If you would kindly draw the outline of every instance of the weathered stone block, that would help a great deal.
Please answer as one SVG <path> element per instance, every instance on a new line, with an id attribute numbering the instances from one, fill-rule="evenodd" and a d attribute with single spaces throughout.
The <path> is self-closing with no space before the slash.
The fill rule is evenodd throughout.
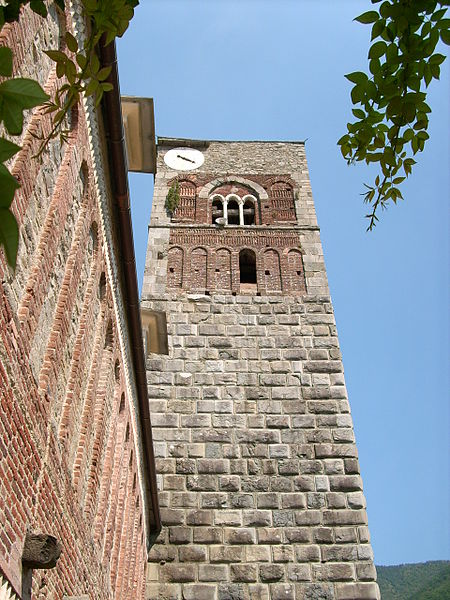
<path id="1" fill-rule="evenodd" d="M 237 564 L 230 566 L 230 572 L 231 580 L 237 582 L 242 582 L 249 583 L 257 581 L 257 566 L 253 564 Z"/>
<path id="2" fill-rule="evenodd" d="M 240 546 L 212 546 L 210 549 L 210 561 L 213 563 L 234 563 L 243 561 L 244 553 L 244 548 Z"/>
<path id="3" fill-rule="evenodd" d="M 254 528 L 246 528 L 242 527 L 237 529 L 233 528 L 229 528 L 225 529 L 224 533 L 224 537 L 225 543 L 234 544 L 243 544 L 247 545 L 256 543 L 256 536 Z"/>
<path id="4" fill-rule="evenodd" d="M 346 583 L 336 584 L 336 600 L 379 600 L 380 598 L 378 587 L 375 583 L 354 583 L 352 584 Z"/>
<path id="5" fill-rule="evenodd" d="M 198 573 L 199 581 L 223 581 L 228 579 L 228 566 L 220 564 L 202 564 L 197 568 L 199 569 Z"/>
<path id="6" fill-rule="evenodd" d="M 179 582 L 179 583 L 195 581 L 196 577 L 196 570 L 192 565 L 188 565 L 174 564 L 170 563 L 161 565 L 160 571 L 161 575 L 161 581 L 166 582 Z"/>
<path id="7" fill-rule="evenodd" d="M 259 576 L 261 581 L 266 582 L 277 581 L 285 577 L 285 569 L 284 565 L 278 564 L 266 564 L 259 566 Z"/>
<path id="8" fill-rule="evenodd" d="M 192 528 L 188 527 L 169 527 L 169 539 L 170 543 L 177 544 L 186 544 L 192 542 Z"/>
<path id="9" fill-rule="evenodd" d="M 180 562 L 205 562 L 207 555 L 206 546 L 189 545 L 180 547 L 179 552 L 179 558 Z"/>
<path id="10" fill-rule="evenodd" d="M 212 585 L 201 584 L 195 583 L 197 584 L 188 584 L 183 586 L 183 600 L 216 600 L 216 587 Z"/>
<path id="11" fill-rule="evenodd" d="M 329 563 L 327 564 L 312 564 L 312 570 L 313 578 L 319 581 L 338 581 L 353 580 L 355 577 L 355 569 L 352 564 L 344 563 Z"/>

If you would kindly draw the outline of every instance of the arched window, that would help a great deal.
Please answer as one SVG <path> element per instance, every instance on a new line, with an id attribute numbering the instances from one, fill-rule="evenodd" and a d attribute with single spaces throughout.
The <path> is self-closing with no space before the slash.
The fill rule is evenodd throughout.
<path id="1" fill-rule="evenodd" d="M 231 251 L 226 248 L 221 248 L 216 251 L 215 260 L 215 286 L 216 290 L 231 290 Z"/>
<path id="2" fill-rule="evenodd" d="M 179 182 L 179 192 L 180 196 L 178 205 L 173 215 L 175 219 L 183 221 L 195 221 L 196 203 L 196 188 L 195 184 L 189 181 L 184 180 Z"/>
<path id="3" fill-rule="evenodd" d="M 295 221 L 296 219 L 294 197 L 294 192 L 292 187 L 289 183 L 282 181 L 277 181 L 271 187 L 271 194 L 272 206 L 275 211 L 275 221 Z"/>
<path id="4" fill-rule="evenodd" d="M 191 287 L 193 290 L 204 291 L 207 289 L 207 252 L 205 248 L 197 247 L 191 253 Z"/>
<path id="5" fill-rule="evenodd" d="M 239 205 L 236 197 L 233 197 L 228 200 L 227 207 L 227 221 L 228 225 L 240 225 L 239 209 Z"/>
<path id="6" fill-rule="evenodd" d="M 222 218 L 223 216 L 223 201 L 221 197 L 219 196 L 215 196 L 212 201 L 211 220 L 212 224 L 215 224 L 217 218 Z"/>
<path id="7" fill-rule="evenodd" d="M 288 252 L 288 266 L 290 278 L 291 289 L 292 291 L 305 292 L 305 284 L 303 267 L 302 256 L 299 250 L 293 249 Z"/>
<path id="8" fill-rule="evenodd" d="M 244 200 L 243 209 L 244 225 L 254 225 L 256 221 L 255 220 L 255 203 L 250 199 L 246 199 Z"/>
<path id="9" fill-rule="evenodd" d="M 240 283 L 245 285 L 249 284 L 256 285 L 257 281 L 256 264 L 256 257 L 255 252 L 249 249 L 242 249 L 239 254 L 239 261 Z"/>
<path id="10" fill-rule="evenodd" d="M 265 283 L 266 291 L 274 291 L 276 292 L 281 291 L 281 283 L 280 260 L 279 255 L 277 251 L 273 249 L 269 249 L 264 252 L 264 267 Z"/>
<path id="11" fill-rule="evenodd" d="M 176 247 L 171 247 L 168 252 L 168 265 L 167 284 L 169 288 L 182 288 L 183 278 L 183 265 L 184 253 L 182 248 Z"/>

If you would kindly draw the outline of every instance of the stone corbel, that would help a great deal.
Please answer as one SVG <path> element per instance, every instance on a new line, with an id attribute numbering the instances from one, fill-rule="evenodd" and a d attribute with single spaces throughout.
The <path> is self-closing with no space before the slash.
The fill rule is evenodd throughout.
<path id="1" fill-rule="evenodd" d="M 24 545 L 22 557 L 22 565 L 28 569 L 47 569 L 54 568 L 60 556 L 62 548 L 57 539 L 52 535 L 41 533 L 27 532 Z"/>

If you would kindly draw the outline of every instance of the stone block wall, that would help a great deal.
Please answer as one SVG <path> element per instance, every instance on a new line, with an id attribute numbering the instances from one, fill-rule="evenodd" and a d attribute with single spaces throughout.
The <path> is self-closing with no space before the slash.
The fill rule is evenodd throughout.
<path id="1" fill-rule="evenodd" d="M 12 207 L 21 228 L 17 269 L 14 274 L 0 255 L 0 580 L 19 597 L 30 597 L 29 581 L 22 568 L 22 553 L 27 530 L 54 535 L 63 548 L 55 569 L 32 571 L 32 598 L 54 600 L 86 594 L 91 599 L 134 599 L 144 597 L 147 534 L 141 466 L 141 455 L 134 383 L 123 311 L 111 213 L 111 199 L 105 179 L 105 155 L 96 130 L 98 117 L 88 102 L 71 113 L 71 134 L 67 142 L 51 141 L 39 159 L 34 158 L 40 143 L 36 136 L 50 132 L 50 119 L 38 110 L 28 112 L 19 151 L 10 168 L 21 184 Z M 72 14 L 61 15 L 52 8 L 46 21 L 25 8 L 19 24 L 3 26 L 0 41 L 13 47 L 15 74 L 37 78 L 50 94 L 56 87 L 55 65 L 41 51 L 55 45 L 66 27 L 78 36 L 82 35 Z"/>
<path id="2" fill-rule="evenodd" d="M 225 600 L 266 600 L 378 598 L 361 478 L 330 297 L 231 296 L 214 294 L 209 297 L 198 295 L 145 299 L 143 307 L 167 311 L 170 356 L 150 355 L 147 373 L 164 530 L 150 554 L 147 600 L 166 599 Z"/>

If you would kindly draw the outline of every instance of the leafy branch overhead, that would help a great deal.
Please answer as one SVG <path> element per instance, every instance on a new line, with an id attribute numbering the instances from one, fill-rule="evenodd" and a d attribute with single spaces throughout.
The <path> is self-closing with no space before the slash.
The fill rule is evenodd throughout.
<path id="1" fill-rule="evenodd" d="M 81 48 L 75 38 L 69 31 L 65 35 L 66 49 L 49 49 L 45 52 L 50 59 L 56 63 L 56 75 L 61 81 L 52 99 L 47 95 L 35 80 L 22 78 L 12 78 L 13 55 L 11 49 L 5 46 L 0 48 L 0 76 L 7 78 L 0 85 L 0 120 L 10 137 L 21 135 L 25 110 L 44 105 L 44 113 L 52 114 L 52 130 L 42 141 L 38 154 L 42 153 L 50 140 L 59 136 L 62 142 L 66 140 L 69 132 L 64 126 L 68 114 L 78 103 L 82 95 L 95 97 L 95 105 L 99 106 L 104 92 L 112 91 L 113 85 L 107 81 L 111 67 L 101 67 L 97 54 L 98 43 L 108 44 L 125 32 L 134 13 L 134 8 L 139 4 L 138 0 L 80 0 L 83 16 L 90 25 L 88 34 Z M 19 235 L 18 226 L 14 215 L 10 208 L 16 191 L 20 186 L 4 163 L 12 158 L 21 148 L 4 137 L 0 137 L 0 244 L 4 249 L 8 263 L 14 269 L 16 264 Z M 5 23 L 18 21 L 21 17 L 21 9 L 27 4 L 33 12 L 44 18 L 48 16 L 47 3 L 42 0 L 7 0 L 0 8 L 0 31 Z M 65 9 L 65 0 L 54 0 L 53 4 L 60 10 Z"/>
<path id="2" fill-rule="evenodd" d="M 427 102 L 426 90 L 432 81 L 440 78 L 440 66 L 447 57 L 434 51 L 440 39 L 444 44 L 450 45 L 450 19 L 445 18 L 448 2 L 432 0 L 384 0 L 377 11 L 373 10 L 364 13 L 354 20 L 372 26 L 371 45 L 368 55 L 370 73 L 354 72 L 345 76 L 353 85 L 350 98 L 355 107 L 352 111 L 355 120 L 347 125 L 348 132 L 337 141 L 349 165 L 360 161 L 379 164 L 380 171 L 372 185 L 365 184 L 364 201 L 370 206 L 368 230 L 372 230 L 378 220 L 377 210 L 386 208 L 390 201 L 395 203 L 403 197 L 398 186 L 409 176 L 416 161 L 413 157 L 419 152 L 423 151 L 429 136 L 427 132 L 431 109 Z M 379 4 L 382 0 L 372 0 L 372 4 Z"/>

